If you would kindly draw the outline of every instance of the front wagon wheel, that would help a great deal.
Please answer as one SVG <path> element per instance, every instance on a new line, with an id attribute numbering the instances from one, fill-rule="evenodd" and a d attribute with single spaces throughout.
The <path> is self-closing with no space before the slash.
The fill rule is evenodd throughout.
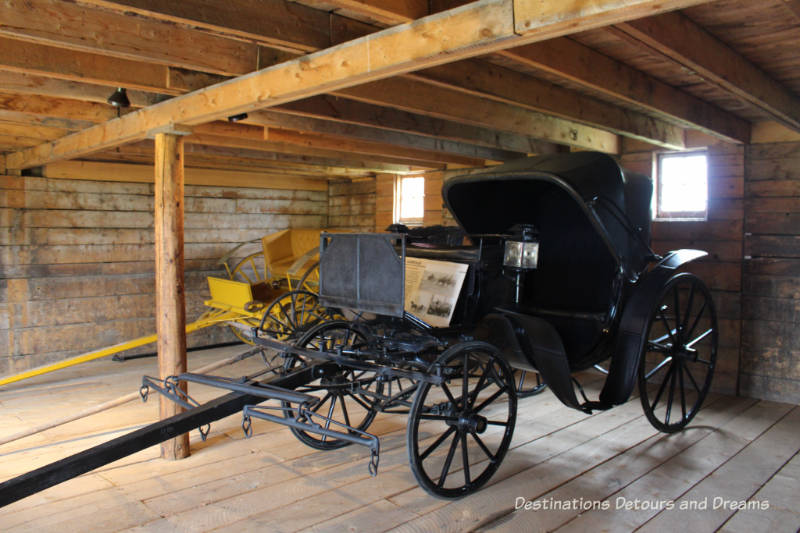
<path id="1" fill-rule="evenodd" d="M 657 303 L 651 312 L 645 345 L 638 371 L 640 398 L 646 416 L 653 426 L 663 432 L 670 433 L 678 431 L 687 425 L 698 412 L 709 390 L 717 358 L 718 336 L 717 317 L 709 289 L 698 277 L 689 273 L 681 273 L 670 278 L 661 291 Z"/>
<path id="2" fill-rule="evenodd" d="M 444 380 L 440 383 L 420 382 L 409 416 L 407 432 L 407 447 L 411 469 L 421 487 L 431 495 L 442 498 L 458 498 L 477 490 L 488 481 L 498 468 L 509 447 L 515 423 L 517 406 L 514 376 L 506 362 L 499 357 L 496 349 L 489 344 L 473 341 L 455 345 L 444 352 L 431 369 Z"/>

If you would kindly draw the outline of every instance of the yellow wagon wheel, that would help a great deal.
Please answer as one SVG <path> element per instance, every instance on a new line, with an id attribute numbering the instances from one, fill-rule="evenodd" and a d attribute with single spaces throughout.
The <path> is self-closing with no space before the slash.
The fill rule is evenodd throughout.
<path id="1" fill-rule="evenodd" d="M 266 268 L 263 251 L 259 251 L 251 254 L 240 260 L 229 272 L 230 279 L 254 285 L 266 282 L 268 273 Z M 253 345 L 253 343 L 241 329 L 233 325 L 229 326 L 233 334 L 241 341 L 247 344 Z M 252 328 L 259 326 L 259 319 L 247 317 L 243 317 L 237 320 L 238 323 Z"/>
<path id="2" fill-rule="evenodd" d="M 265 335 L 281 340 L 293 338 L 317 323 L 331 319 L 332 314 L 325 308 L 320 306 L 316 294 L 308 291 L 300 290 L 294 290 L 283 294 L 268 306 L 258 326 L 258 335 Z"/>
<path id="3" fill-rule="evenodd" d="M 319 271 L 319 261 L 315 261 L 304 273 L 297 285 L 297 289 L 314 293 L 318 293 L 319 287 L 319 280 L 320 276 Z"/>
<path id="4" fill-rule="evenodd" d="M 229 272 L 230 279 L 237 281 L 249 283 L 251 285 L 264 282 L 268 279 L 268 274 L 263 251 L 259 251 L 251 254 L 240 260 Z"/>

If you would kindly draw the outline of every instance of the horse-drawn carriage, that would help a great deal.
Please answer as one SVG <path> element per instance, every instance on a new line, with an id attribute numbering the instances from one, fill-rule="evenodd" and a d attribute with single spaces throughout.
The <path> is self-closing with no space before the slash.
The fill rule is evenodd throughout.
<path id="1" fill-rule="evenodd" d="M 356 442 L 373 448 L 373 466 L 377 466 L 377 438 L 366 432 L 378 412 L 408 413 L 407 445 L 411 468 L 422 488 L 439 497 L 458 497 L 476 490 L 490 478 L 508 450 L 516 419 L 517 400 L 515 370 L 537 373 L 564 405 L 589 413 L 626 402 L 637 385 L 646 417 L 662 432 L 681 430 L 698 411 L 709 388 L 716 358 L 717 336 L 716 317 L 709 290 L 699 278 L 675 269 L 706 254 L 695 250 L 678 250 L 659 258 L 649 247 L 651 184 L 646 177 L 624 171 L 608 156 L 589 152 L 528 159 L 448 181 L 442 190 L 446 205 L 472 244 L 446 247 L 415 246 L 399 234 L 322 234 L 318 302 L 341 317 L 321 320 L 288 343 L 254 328 L 253 342 L 279 351 L 284 358 L 283 373 L 313 367 L 310 380 L 293 389 L 302 398 L 279 398 L 280 406 L 248 406 L 243 410 L 246 429 L 254 416 L 288 424 L 301 442 L 324 450 Z M 439 276 L 430 275 L 428 307 L 416 302 L 409 313 L 407 260 L 431 260 Z M 607 365 L 605 384 L 597 400 L 587 399 L 574 374 L 599 364 Z M 442 315 L 447 298 L 436 294 L 436 287 L 452 286 L 459 271 L 462 279 L 446 325 L 431 326 L 425 316 Z"/>
<path id="2" fill-rule="evenodd" d="M 716 360 L 718 334 L 715 311 L 708 288 L 697 276 L 676 270 L 706 253 L 694 250 L 676 250 L 660 258 L 649 247 L 651 182 L 644 176 L 624 171 L 611 157 L 596 153 L 576 153 L 526 159 L 447 181 L 442 189 L 445 203 L 469 241 L 469 245 L 417 246 L 402 234 L 321 234 L 318 304 L 326 308 L 292 335 L 278 340 L 261 326 L 252 327 L 250 341 L 280 353 L 277 378 L 266 384 L 187 374 L 159 381 L 145 377 L 143 396 L 151 388 L 185 403 L 179 392 L 181 381 L 198 382 L 235 391 L 246 434 L 252 431 L 253 417 L 288 425 L 301 442 L 319 449 L 332 449 L 355 443 L 371 449 L 370 472 L 378 471 L 379 438 L 368 431 L 378 412 L 408 414 L 407 445 L 411 469 L 419 484 L 432 495 L 449 498 L 465 496 L 483 486 L 499 467 L 510 445 L 517 416 L 518 371 L 540 376 L 557 398 L 569 407 L 589 413 L 626 402 L 637 385 L 644 412 L 654 427 L 665 432 L 679 431 L 696 415 L 709 389 Z M 601 364 L 607 376 L 598 399 L 588 400 L 575 374 Z M 288 312 L 301 312 L 308 300 L 295 298 Z M 422 262 L 422 272 L 407 267 Z"/>

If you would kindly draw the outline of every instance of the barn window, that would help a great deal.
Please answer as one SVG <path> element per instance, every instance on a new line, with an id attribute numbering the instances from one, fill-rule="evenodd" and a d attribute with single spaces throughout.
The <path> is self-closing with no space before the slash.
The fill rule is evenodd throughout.
<path id="1" fill-rule="evenodd" d="M 422 225 L 424 214 L 424 189 L 425 177 L 398 177 L 397 182 L 396 191 L 395 222 L 407 225 Z"/>
<path id="2" fill-rule="evenodd" d="M 707 180 L 707 152 L 692 152 L 662 153 L 657 155 L 656 181 L 654 191 L 654 212 L 656 220 L 706 220 L 707 216 L 708 187 Z"/>

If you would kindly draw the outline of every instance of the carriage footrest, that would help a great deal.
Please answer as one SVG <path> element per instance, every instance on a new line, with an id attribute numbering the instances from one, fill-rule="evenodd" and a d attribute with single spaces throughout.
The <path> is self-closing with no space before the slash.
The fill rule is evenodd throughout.
<path id="1" fill-rule="evenodd" d="M 307 432 L 318 434 L 324 437 L 329 437 L 368 447 L 370 451 L 369 473 L 373 476 L 377 475 L 379 462 L 380 442 L 377 436 L 357 429 L 315 412 L 301 405 L 299 408 L 285 407 L 246 405 L 243 410 L 242 428 L 247 437 L 252 436 L 252 417 L 258 418 Z M 331 429 L 331 425 L 342 430 Z M 273 414 L 267 411 L 277 412 L 282 414 Z"/>

